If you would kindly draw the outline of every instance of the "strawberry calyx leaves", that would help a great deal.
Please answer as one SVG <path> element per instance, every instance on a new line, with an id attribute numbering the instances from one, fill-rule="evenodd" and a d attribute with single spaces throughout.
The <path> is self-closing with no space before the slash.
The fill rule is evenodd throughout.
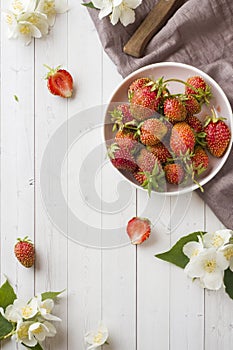
<path id="1" fill-rule="evenodd" d="M 23 239 L 21 238 L 17 238 L 17 241 L 20 242 L 24 242 L 31 243 L 32 245 L 32 240 L 27 236 L 26 235 Z"/>
<path id="2" fill-rule="evenodd" d="M 121 148 L 115 143 L 114 143 L 110 145 L 107 150 L 107 153 L 110 159 L 115 159 L 115 152 Z"/>
<path id="3" fill-rule="evenodd" d="M 211 110 L 212 114 L 211 116 L 207 116 L 205 121 L 204 126 L 205 128 L 210 122 L 214 123 L 217 123 L 219 121 L 223 121 L 227 119 L 223 117 L 220 117 L 218 116 L 215 108 L 213 107 Z"/>
<path id="4" fill-rule="evenodd" d="M 151 86 L 151 90 L 152 92 L 157 90 L 157 98 L 161 97 L 165 91 L 168 95 L 169 94 L 169 90 L 167 89 L 167 85 L 165 81 L 164 82 L 164 77 L 160 77 L 160 78 L 155 81 L 155 82 L 152 80 L 145 85 L 147 86 Z"/>
<path id="5" fill-rule="evenodd" d="M 153 169 L 151 173 L 147 171 L 139 173 L 139 174 L 143 174 L 146 176 L 146 180 L 143 182 L 142 187 L 148 191 L 148 195 L 151 196 L 151 191 L 154 190 L 158 192 L 162 192 L 160 191 L 164 190 L 165 180 L 165 176 L 164 171 L 160 168 L 158 163 L 156 162 Z"/>
<path id="6" fill-rule="evenodd" d="M 47 68 L 49 71 L 45 77 L 45 80 L 49 79 L 49 77 L 54 75 L 60 70 L 62 66 L 60 65 L 55 68 L 53 68 L 47 65 L 48 64 L 43 64 L 45 68 Z"/>
<path id="7" fill-rule="evenodd" d="M 194 131 L 196 142 L 196 143 L 203 147 L 206 147 L 206 143 L 207 144 L 205 139 L 206 137 L 206 133 L 202 131 L 203 132 L 195 133 Z"/>

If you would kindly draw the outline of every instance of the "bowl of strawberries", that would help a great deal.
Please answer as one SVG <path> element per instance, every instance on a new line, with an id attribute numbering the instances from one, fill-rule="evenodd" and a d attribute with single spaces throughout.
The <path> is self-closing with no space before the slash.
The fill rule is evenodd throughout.
<path id="1" fill-rule="evenodd" d="M 225 94 L 219 85 L 208 75 L 195 67 L 181 63 L 165 62 L 146 66 L 134 72 L 123 80 L 112 94 L 105 117 L 104 135 L 109 157 L 112 164 L 125 178 L 136 186 L 147 190 L 149 194 L 155 192 L 170 195 L 189 192 L 199 188 L 203 191 L 203 186 L 217 174 L 229 156 L 232 140 L 232 112 L 230 104 Z"/>

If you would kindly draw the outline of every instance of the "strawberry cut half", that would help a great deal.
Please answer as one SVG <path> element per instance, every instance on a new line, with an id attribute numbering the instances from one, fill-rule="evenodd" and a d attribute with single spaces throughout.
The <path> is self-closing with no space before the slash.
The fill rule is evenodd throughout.
<path id="1" fill-rule="evenodd" d="M 71 75 L 68 71 L 64 69 L 60 69 L 61 66 L 56 67 L 58 68 L 53 69 L 46 65 L 44 65 L 45 67 L 49 69 L 49 71 L 46 77 L 47 81 L 47 85 L 49 90 L 51 94 L 65 98 L 69 98 L 72 96 L 73 90 L 73 79 Z"/>
<path id="2" fill-rule="evenodd" d="M 128 222 L 126 230 L 128 235 L 130 239 L 132 244 L 136 245 L 140 244 L 149 238 L 151 231 L 151 223 L 149 219 L 137 217 L 134 217 Z"/>

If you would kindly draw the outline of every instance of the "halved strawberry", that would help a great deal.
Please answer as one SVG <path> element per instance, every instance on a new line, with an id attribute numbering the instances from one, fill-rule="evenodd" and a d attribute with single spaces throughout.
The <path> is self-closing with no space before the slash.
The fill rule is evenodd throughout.
<path id="1" fill-rule="evenodd" d="M 54 95 L 56 95 L 65 98 L 69 98 L 72 96 L 73 88 L 73 79 L 71 75 L 67 70 L 61 69 L 60 70 L 61 65 L 54 69 L 46 65 L 44 65 L 45 67 L 49 69 L 49 71 L 46 77 L 47 81 L 47 85 L 50 92 Z"/>
<path id="2" fill-rule="evenodd" d="M 150 220 L 146 218 L 134 217 L 128 222 L 126 230 L 128 235 L 130 239 L 132 244 L 136 244 L 134 245 L 140 244 L 150 237 L 151 229 L 151 224 Z"/>

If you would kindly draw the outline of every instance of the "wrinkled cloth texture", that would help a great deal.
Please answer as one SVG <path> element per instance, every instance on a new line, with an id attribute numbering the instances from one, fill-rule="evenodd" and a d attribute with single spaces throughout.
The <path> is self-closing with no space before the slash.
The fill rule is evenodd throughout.
<path id="1" fill-rule="evenodd" d="M 204 71 L 217 81 L 225 92 L 232 106 L 233 106 L 233 0 L 188 0 L 181 6 L 165 25 L 151 40 L 146 49 L 142 58 L 135 58 L 128 55 L 123 52 L 123 47 L 151 9 L 156 4 L 158 0 L 143 0 L 141 5 L 136 10 L 136 21 L 132 24 L 126 27 L 119 23 L 114 26 L 110 22 L 108 16 L 100 21 L 98 17 L 98 11 L 94 9 L 89 9 L 90 14 L 98 32 L 103 48 L 115 64 L 120 74 L 124 77 L 139 68 L 149 64 L 165 61 L 169 61 L 180 62 L 192 65 Z M 197 192 L 209 206 L 226 227 L 233 229 L 233 150 L 232 150 L 227 161 L 224 166 L 220 171 L 209 183 L 204 186 L 204 193 L 198 190 Z"/>

